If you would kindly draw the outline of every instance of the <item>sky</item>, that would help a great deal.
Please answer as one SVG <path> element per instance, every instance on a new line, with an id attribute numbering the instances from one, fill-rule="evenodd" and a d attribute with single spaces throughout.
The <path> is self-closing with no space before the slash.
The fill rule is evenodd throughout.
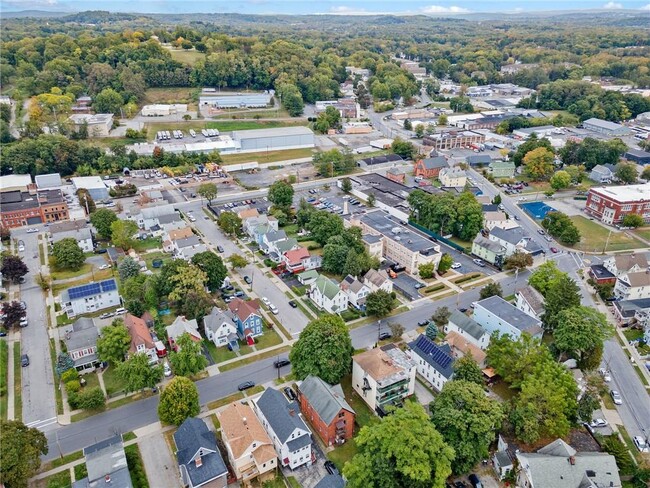
<path id="1" fill-rule="evenodd" d="M 322 0 L 312 2 L 301 0 L 140 0 L 136 2 L 129 0 L 0 0 L 0 11 L 41 10 L 68 12 L 90 10 L 107 10 L 116 12 L 165 13 L 213 13 L 228 12 L 252 14 L 329 14 L 352 15 L 385 14 L 420 14 L 441 15 L 480 12 L 508 12 L 512 13 L 532 11 L 598 9 L 616 10 L 627 9 L 650 11 L 650 0 L 502 0 L 498 2 L 475 0 Z"/>

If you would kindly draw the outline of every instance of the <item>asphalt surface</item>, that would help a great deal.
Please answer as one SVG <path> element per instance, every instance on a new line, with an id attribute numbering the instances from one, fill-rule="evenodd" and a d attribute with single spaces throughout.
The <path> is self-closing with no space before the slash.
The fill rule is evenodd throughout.
<path id="1" fill-rule="evenodd" d="M 55 398 L 53 372 L 50 357 L 44 294 L 35 279 L 40 271 L 40 262 L 38 250 L 38 233 L 26 233 L 30 226 L 12 230 L 12 237 L 24 243 L 25 251 L 19 253 L 29 270 L 24 284 L 20 285 L 21 299 L 27 303 L 27 317 L 29 325 L 21 330 L 21 354 L 28 354 L 30 362 L 29 366 L 21 368 L 22 380 L 22 419 L 25 424 L 39 428 L 52 424 L 56 422 L 56 402 Z M 42 224 L 30 228 L 37 228 L 41 231 L 45 230 Z"/>

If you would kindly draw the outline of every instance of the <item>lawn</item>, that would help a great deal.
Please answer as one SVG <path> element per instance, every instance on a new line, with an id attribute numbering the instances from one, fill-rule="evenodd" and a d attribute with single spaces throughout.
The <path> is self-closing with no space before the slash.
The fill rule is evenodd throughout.
<path id="1" fill-rule="evenodd" d="M 258 109 L 250 109 L 246 110 L 238 109 L 228 109 L 222 114 L 211 117 L 213 119 L 236 119 L 281 118 L 288 118 L 290 114 L 282 107 L 276 106 L 268 110 Z"/>
<path id="2" fill-rule="evenodd" d="M 3 339 L 0 342 L 0 419 L 7 419 L 8 399 L 7 383 L 8 379 L 8 344 Z"/>
<path id="3" fill-rule="evenodd" d="M 22 399 L 21 376 L 22 371 L 21 368 L 21 350 L 19 342 L 14 342 L 13 347 L 14 380 L 14 420 L 22 420 Z"/>
<path id="4" fill-rule="evenodd" d="M 643 228 L 637 229 L 633 232 L 642 238 L 646 240 L 650 241 L 650 227 L 647 227 Z"/>
<path id="5" fill-rule="evenodd" d="M 64 465 L 72 462 L 79 459 L 83 458 L 83 451 L 79 450 L 68 454 L 62 457 L 55 458 L 51 462 L 42 464 L 38 472 L 46 472 L 50 470 Z"/>
<path id="6" fill-rule="evenodd" d="M 341 384 L 346 400 L 356 413 L 356 417 L 355 422 L 360 428 L 367 425 L 372 425 L 380 422 L 379 417 L 375 415 L 361 398 L 353 389 L 351 383 L 352 379 L 351 375 L 347 375 L 342 379 Z"/>
<path id="7" fill-rule="evenodd" d="M 637 329 L 627 329 L 623 331 L 624 336 L 626 337 L 628 341 L 631 341 L 636 340 L 642 338 L 644 334 L 643 330 Z"/>
<path id="8" fill-rule="evenodd" d="M 87 469 L 87 467 L 85 463 L 77 465 L 75 467 L 74 465 L 75 480 L 80 480 L 88 476 Z"/>
<path id="9" fill-rule="evenodd" d="M 208 403 L 207 406 L 208 410 L 215 409 L 224 406 L 242 399 L 244 396 L 242 392 L 238 392 L 226 397 Z"/>
<path id="10" fill-rule="evenodd" d="M 58 379 L 56 373 L 56 352 L 54 338 L 49 338 L 50 353 L 52 366 L 52 370 L 54 373 L 55 378 L 55 382 L 54 386 L 57 409 L 57 414 L 63 414 L 63 401 L 61 388 L 59 388 Z"/>
<path id="11" fill-rule="evenodd" d="M 260 163 L 276 162 L 295 159 L 311 157 L 313 156 L 312 150 L 308 148 L 301 148 L 295 149 L 273 151 L 269 151 L 254 153 L 222 154 L 222 159 L 224 164 L 236 164 L 246 162 L 256 161 Z"/>
<path id="12" fill-rule="evenodd" d="M 59 473 L 50 476 L 44 479 L 37 482 L 35 486 L 39 487 L 52 488 L 62 488 L 71 486 L 71 475 L 69 470 L 66 470 Z"/>
<path id="13" fill-rule="evenodd" d="M 142 253 L 141 257 L 145 262 L 148 269 L 155 272 L 161 268 L 154 268 L 152 262 L 157 259 L 161 259 L 164 263 L 172 259 L 170 254 L 160 251 L 158 252 Z"/>
<path id="14" fill-rule="evenodd" d="M 216 347 L 213 341 L 206 340 L 205 343 L 212 359 L 216 363 L 220 363 L 230 359 L 234 359 L 236 356 L 235 352 L 230 351 L 227 347 Z"/>
<path id="15" fill-rule="evenodd" d="M 607 243 L 607 251 L 619 251 L 645 247 L 645 244 L 638 240 L 630 237 L 623 232 L 612 231 L 608 242 L 608 237 L 610 230 L 593 221 L 581 216 L 572 216 L 571 219 L 581 233 L 582 239 L 574 248 L 582 251 L 600 253 L 604 252 Z"/>
<path id="16" fill-rule="evenodd" d="M 254 338 L 256 342 L 255 347 L 258 351 L 274 346 L 281 343 L 282 340 L 276 331 L 272 329 L 265 328 L 262 336 Z"/>
<path id="17" fill-rule="evenodd" d="M 206 56 L 205 53 L 202 53 L 195 50 L 170 50 L 170 52 L 172 59 L 179 62 L 184 63 L 190 66 L 194 66 L 198 61 L 204 60 Z"/>
<path id="18" fill-rule="evenodd" d="M 357 452 L 357 448 L 356 443 L 354 439 L 350 439 L 342 445 L 327 453 L 328 460 L 332 460 L 341 473 L 346 462 L 352 459 Z"/>
<path id="19" fill-rule="evenodd" d="M 198 89 L 174 87 L 167 87 L 165 88 L 148 88 L 145 92 L 144 104 L 161 104 L 190 103 L 194 101 L 194 93 L 198 93 Z"/>
<path id="20" fill-rule="evenodd" d="M 241 359 L 240 361 L 236 361 L 220 367 L 219 370 L 222 372 L 238 368 L 247 364 L 271 357 L 286 354 L 291 348 L 287 346 L 285 347 L 279 348 L 271 351 L 267 351 L 260 354 Z"/>
<path id="21" fill-rule="evenodd" d="M 136 240 L 133 247 L 136 252 L 141 252 L 154 249 L 158 249 L 162 247 L 162 242 L 160 238 L 149 238 L 142 240 Z"/>
<path id="22" fill-rule="evenodd" d="M 246 120 L 220 120 L 218 121 L 210 121 L 205 124 L 206 128 L 217 129 L 222 132 L 228 132 L 238 130 L 243 130 L 264 129 L 290 127 L 307 125 L 305 121 L 298 120 L 292 121 L 280 121 L 276 120 L 270 121 Z"/>
<path id="23" fill-rule="evenodd" d="M 124 385 L 122 380 L 116 375 L 117 369 L 114 367 L 110 366 L 104 371 L 103 376 L 104 384 L 107 391 L 107 395 L 110 397 L 124 390 Z"/>
<path id="24" fill-rule="evenodd" d="M 84 263 L 80 269 L 75 271 L 66 269 L 57 270 L 56 266 L 52 266 L 52 260 L 50 260 L 51 270 L 51 278 L 54 280 L 59 280 L 68 279 L 81 276 L 90 273 L 92 269 L 92 265 L 89 263 Z"/>

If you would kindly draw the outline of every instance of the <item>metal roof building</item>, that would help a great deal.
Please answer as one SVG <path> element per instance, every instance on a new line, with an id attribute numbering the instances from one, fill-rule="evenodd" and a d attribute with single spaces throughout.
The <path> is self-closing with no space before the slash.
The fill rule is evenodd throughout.
<path id="1" fill-rule="evenodd" d="M 314 138 L 314 134 L 309 128 L 300 126 L 292 127 L 236 131 L 232 131 L 232 139 L 239 143 L 241 151 L 252 151 L 279 150 L 299 148 L 311 148 L 315 146 Z"/>

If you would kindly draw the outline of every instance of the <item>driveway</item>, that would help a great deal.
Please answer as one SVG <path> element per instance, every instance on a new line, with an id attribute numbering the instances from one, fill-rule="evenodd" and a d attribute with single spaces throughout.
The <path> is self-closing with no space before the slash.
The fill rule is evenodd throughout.
<path id="1" fill-rule="evenodd" d="M 180 479 L 176 463 L 164 438 L 162 433 L 154 433 L 143 438 L 138 443 L 147 476 L 149 480 L 155 480 L 155 485 L 160 486 L 173 487 L 182 485 Z"/>
<path id="2" fill-rule="evenodd" d="M 310 466 L 304 465 L 294 470 L 284 466 L 282 469 L 283 474 L 287 477 L 292 476 L 296 478 L 300 486 L 304 488 L 313 488 L 322 478 L 328 474 L 324 466 L 324 463 L 327 459 L 325 455 L 316 441 L 314 441 L 312 445 L 312 449 L 315 455 L 316 459 L 315 463 Z"/>

